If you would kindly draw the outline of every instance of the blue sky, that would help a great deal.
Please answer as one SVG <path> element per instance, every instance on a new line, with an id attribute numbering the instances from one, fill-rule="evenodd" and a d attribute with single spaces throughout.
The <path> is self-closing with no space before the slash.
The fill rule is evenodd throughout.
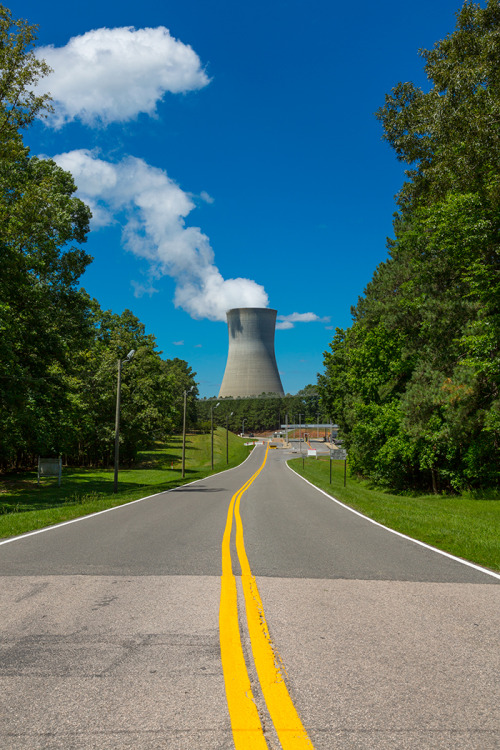
<path id="1" fill-rule="evenodd" d="M 426 85 L 418 49 L 429 47 L 454 29 L 457 0 L 341 4 L 324 0 L 255 0 L 247 4 L 227 0 L 167 2 L 115 0 L 69 4 L 60 0 L 44 2 L 7 2 L 14 15 L 39 25 L 39 46 L 55 72 L 46 84 L 55 98 L 56 114 L 47 124 L 37 123 L 25 137 L 33 152 L 54 157 L 74 174 L 82 196 L 90 202 L 96 215 L 86 248 L 94 258 L 81 283 L 108 310 L 132 309 L 155 337 L 164 356 L 185 358 L 197 374 L 201 396 L 216 395 L 223 375 L 227 351 L 226 307 L 267 305 L 278 310 L 280 329 L 276 331 L 276 353 L 285 391 L 293 393 L 315 380 L 334 328 L 350 325 L 350 309 L 386 255 L 385 238 L 391 234 L 395 195 L 403 180 L 403 168 L 385 142 L 374 112 L 397 81 L 410 80 Z"/>

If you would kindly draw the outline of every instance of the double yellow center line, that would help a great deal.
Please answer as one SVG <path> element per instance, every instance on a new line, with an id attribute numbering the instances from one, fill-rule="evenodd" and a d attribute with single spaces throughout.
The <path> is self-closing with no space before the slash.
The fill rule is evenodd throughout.
<path id="1" fill-rule="evenodd" d="M 268 444 L 262 465 L 233 496 L 229 507 L 222 545 L 222 570 L 219 620 L 221 655 L 226 694 L 234 741 L 236 750 L 269 750 L 252 690 L 243 652 L 238 617 L 237 585 L 232 569 L 230 542 L 234 515 L 236 527 L 236 549 L 242 572 L 241 580 L 244 594 L 247 624 L 255 666 L 266 705 L 283 750 L 312 750 L 313 746 L 307 735 L 286 687 L 282 662 L 271 641 L 260 595 L 246 555 L 240 508 L 241 497 L 255 480 L 265 466 L 269 448 Z"/>

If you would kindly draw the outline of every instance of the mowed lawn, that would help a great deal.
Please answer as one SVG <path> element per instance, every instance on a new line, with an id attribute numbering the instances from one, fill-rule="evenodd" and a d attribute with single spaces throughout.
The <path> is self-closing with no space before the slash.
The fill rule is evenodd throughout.
<path id="1" fill-rule="evenodd" d="M 6 538 L 125 503 L 179 486 L 211 474 L 211 434 L 200 435 L 187 435 L 186 442 L 185 478 L 182 480 L 182 438 L 177 436 L 171 438 L 167 444 L 154 446 L 151 450 L 141 452 L 134 468 L 120 467 L 118 493 L 113 493 L 114 468 L 104 469 L 63 468 L 62 487 L 57 487 L 57 479 L 42 479 L 38 487 L 36 472 L 15 473 L 0 478 L 0 538 Z M 244 445 L 244 440 L 229 432 L 229 464 L 226 464 L 226 431 L 219 427 L 214 433 L 214 473 L 237 465 L 247 458 L 250 448 Z"/>
<path id="2" fill-rule="evenodd" d="M 332 484 L 329 483 L 329 459 L 319 459 L 309 458 L 303 463 L 301 459 L 290 460 L 290 466 L 298 473 L 342 502 L 384 525 L 457 556 L 496 571 L 500 571 L 500 492 L 492 490 L 482 493 L 468 493 L 460 495 L 395 495 L 373 487 L 369 482 L 347 476 L 347 484 L 344 489 L 344 461 L 332 461 Z"/>

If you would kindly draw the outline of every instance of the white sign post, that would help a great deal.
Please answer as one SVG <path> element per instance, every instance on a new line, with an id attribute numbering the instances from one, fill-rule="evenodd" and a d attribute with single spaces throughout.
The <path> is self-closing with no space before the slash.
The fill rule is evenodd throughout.
<path id="1" fill-rule="evenodd" d="M 330 450 L 330 483 L 331 485 L 332 473 L 332 463 L 331 465 L 332 460 L 344 460 L 344 488 L 346 485 L 346 479 L 347 473 L 346 469 L 347 465 L 347 450 L 343 449 Z"/>

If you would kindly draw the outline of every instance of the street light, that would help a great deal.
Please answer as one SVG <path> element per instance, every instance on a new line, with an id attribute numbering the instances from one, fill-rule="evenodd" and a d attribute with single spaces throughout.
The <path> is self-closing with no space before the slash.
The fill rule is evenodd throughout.
<path id="1" fill-rule="evenodd" d="M 231 414 L 226 416 L 226 464 L 230 463 L 229 462 L 229 458 L 228 439 L 228 430 L 229 416 L 233 416 L 234 412 L 231 412 Z"/>
<path id="2" fill-rule="evenodd" d="M 115 426 L 115 440 L 114 463 L 114 492 L 115 494 L 118 490 L 119 451 L 119 439 L 120 417 L 121 382 L 121 376 L 122 366 L 130 361 L 133 357 L 136 351 L 132 349 L 124 360 L 118 359 L 117 388 L 116 403 Z"/>
<path id="3" fill-rule="evenodd" d="M 242 435 L 244 438 L 244 433 L 245 421 L 247 420 L 243 419 L 242 422 Z"/>
<path id="4" fill-rule="evenodd" d="M 220 401 L 219 403 L 217 403 L 215 407 L 211 405 L 211 455 L 211 465 L 212 471 L 214 468 L 214 445 L 213 424 L 213 412 L 214 408 L 216 408 L 220 405 Z"/>
<path id="5" fill-rule="evenodd" d="M 186 435 L 186 421 L 187 399 L 187 394 L 193 391 L 194 385 L 188 389 L 184 391 L 183 417 L 183 432 L 182 455 L 182 478 L 186 477 L 185 476 L 185 457 Z"/>

